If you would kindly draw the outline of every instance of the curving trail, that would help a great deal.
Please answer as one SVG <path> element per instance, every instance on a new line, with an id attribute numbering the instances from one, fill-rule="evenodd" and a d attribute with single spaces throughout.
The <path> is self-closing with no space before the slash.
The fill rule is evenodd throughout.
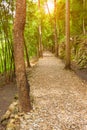
<path id="1" fill-rule="evenodd" d="M 80 79 L 78 77 L 73 71 L 69 71 L 64 69 L 64 65 L 62 61 L 54 56 L 54 55 L 49 52 L 45 52 L 43 58 L 39 60 L 38 64 L 30 71 L 31 70 L 27 70 L 28 77 L 31 85 L 31 94 L 33 95 L 34 99 L 33 110 L 29 113 L 25 114 L 24 116 L 20 118 L 20 130 L 87 130 L 87 84 Z"/>

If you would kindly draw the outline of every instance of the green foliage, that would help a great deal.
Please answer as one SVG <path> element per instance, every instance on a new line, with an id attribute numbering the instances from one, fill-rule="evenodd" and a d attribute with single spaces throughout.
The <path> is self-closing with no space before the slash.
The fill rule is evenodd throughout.
<path id="1" fill-rule="evenodd" d="M 26 21 L 25 34 L 25 38 L 28 49 L 29 56 L 32 57 L 36 55 L 37 51 L 38 36 L 38 14 L 37 16 L 38 13 L 37 8 L 38 8 L 36 3 L 32 3 L 34 2 L 28 0 L 27 3 L 27 16 Z"/>
<path id="2" fill-rule="evenodd" d="M 1 6 L 0 11 L 0 73 L 13 71 L 14 67 L 13 51 L 13 45 L 12 34 L 13 18 L 13 3 L 9 2 L 11 1 L 3 2 L 3 0 L 0 4 L 0 8 Z"/>
<path id="3" fill-rule="evenodd" d="M 50 23 L 50 19 L 51 18 L 47 17 L 48 16 L 44 14 L 45 16 L 45 20 L 43 21 L 42 30 L 42 40 L 44 48 L 44 49 L 49 48 L 53 45 L 53 32 L 52 23 Z"/>
<path id="4" fill-rule="evenodd" d="M 86 68 L 87 66 L 87 48 L 86 43 L 87 45 L 87 38 L 85 33 L 84 35 L 84 29 L 86 34 L 87 32 L 87 14 L 86 16 L 87 8 L 87 1 L 85 1 L 85 4 L 83 0 L 71 0 L 70 3 L 71 4 L 70 7 L 70 34 L 71 50 L 71 60 L 75 61 L 78 65 L 80 67 Z M 57 15 L 59 28 L 59 34 L 60 50 L 60 57 L 64 59 L 65 55 L 65 42 L 64 44 L 65 40 L 65 5 L 63 4 L 66 4 L 62 1 L 63 2 L 59 2 L 58 4 L 57 13 L 58 11 Z M 58 5 L 60 5 L 59 7 Z M 84 19 L 84 23 L 83 21 Z"/>
<path id="5" fill-rule="evenodd" d="M 27 0 L 27 8 L 25 32 L 25 40 L 28 52 L 28 54 L 30 57 L 31 58 L 37 55 L 37 52 L 39 44 L 39 35 L 38 28 L 41 23 L 42 33 L 42 41 L 44 50 L 47 49 L 51 50 L 54 46 L 54 12 L 46 14 L 44 7 L 44 3 L 45 5 L 47 1 L 41 0 L 41 6 L 39 11 L 38 6 L 38 2 L 33 2 L 33 0 Z M 71 53 L 72 51 L 71 60 L 77 62 L 80 67 L 86 67 L 87 65 L 87 45 L 86 47 L 87 39 L 86 35 L 85 33 L 83 36 L 83 32 L 84 28 L 86 33 L 87 33 L 87 14 L 86 16 L 87 8 L 87 2 L 86 0 L 84 4 L 83 1 L 84 0 L 70 0 L 70 5 L 71 3 L 70 10 L 70 36 L 72 40 L 71 41 Z M 14 66 L 13 47 L 13 39 L 12 37 L 13 21 L 15 6 L 15 1 L 9 0 L 4 1 L 4 3 L 3 0 L 2 1 L 0 4 L 0 73 L 9 72 L 14 70 Z M 63 58 L 65 57 L 65 0 L 57 0 L 57 12 L 56 17 L 57 23 L 58 43 L 59 45 L 60 57 Z M 26 55 L 25 58 L 26 60 Z M 84 24 L 83 22 L 84 20 Z"/>
<path id="6" fill-rule="evenodd" d="M 76 62 L 80 68 L 87 68 L 87 45 L 86 41 L 87 37 L 85 37 L 82 35 L 80 36 L 78 36 L 74 37 L 73 41 L 72 50 L 72 60 Z"/>

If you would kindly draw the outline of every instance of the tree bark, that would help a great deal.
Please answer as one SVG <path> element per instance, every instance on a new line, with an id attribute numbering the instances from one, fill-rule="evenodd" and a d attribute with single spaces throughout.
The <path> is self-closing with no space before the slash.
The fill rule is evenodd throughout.
<path id="1" fill-rule="evenodd" d="M 28 112 L 31 110 L 30 97 L 29 95 L 30 91 L 30 86 L 27 79 L 25 66 L 24 57 L 24 30 L 26 18 L 26 0 L 17 0 L 16 3 L 16 14 L 14 22 L 14 31 L 13 35 L 14 41 L 14 54 L 15 64 L 16 78 L 18 90 L 19 99 L 20 107 L 21 111 Z"/>
<path id="2" fill-rule="evenodd" d="M 39 21 L 39 25 L 38 29 L 39 33 L 39 57 L 43 57 L 43 52 L 42 39 L 42 31 L 41 22 L 41 18 Z M 38 0 L 38 7 L 40 14 L 41 12 L 41 10 L 40 7 L 41 9 L 40 4 L 40 0 Z"/>
<path id="3" fill-rule="evenodd" d="M 57 32 L 57 21 L 56 12 L 57 14 L 56 7 L 57 9 L 56 4 L 56 0 L 54 0 L 54 34 L 55 46 L 55 56 L 58 57 L 59 53 L 58 55 L 59 51 L 58 42 L 57 35 L 58 37 Z"/>
<path id="4" fill-rule="evenodd" d="M 86 35 L 85 23 L 85 19 L 83 15 L 83 34 Z M 83 0 L 83 13 L 85 10 L 85 2 L 86 4 L 85 0 Z"/>
<path id="5" fill-rule="evenodd" d="M 26 42 L 24 40 L 24 44 L 26 56 L 27 63 L 27 67 L 31 67 L 29 57 L 27 47 Z"/>
<path id="6" fill-rule="evenodd" d="M 65 67 L 66 69 L 70 69 L 71 62 L 70 57 L 71 56 L 70 52 L 71 54 L 70 49 L 70 0 L 66 0 L 66 60 Z"/>

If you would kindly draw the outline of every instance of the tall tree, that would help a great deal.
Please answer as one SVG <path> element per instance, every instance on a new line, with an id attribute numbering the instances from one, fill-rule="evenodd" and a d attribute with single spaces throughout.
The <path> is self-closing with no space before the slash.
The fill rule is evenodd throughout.
<path id="1" fill-rule="evenodd" d="M 83 33 L 85 35 L 86 35 L 86 31 L 85 24 L 85 19 L 83 14 Z M 86 2 L 87 1 L 83 0 L 83 12 L 84 14 L 85 8 L 85 6 Z"/>
<path id="2" fill-rule="evenodd" d="M 39 24 L 38 28 L 39 34 L 39 49 L 38 47 L 39 51 L 39 57 L 43 57 L 43 51 L 42 47 L 43 49 L 42 44 L 42 30 L 41 23 L 41 19 L 39 19 Z M 38 7 L 40 15 L 41 15 L 41 7 L 40 0 L 38 0 Z"/>
<path id="3" fill-rule="evenodd" d="M 16 3 L 16 14 L 14 22 L 14 31 L 13 35 L 14 39 L 14 56 L 15 62 L 16 78 L 18 90 L 19 100 L 21 112 L 22 111 L 26 112 L 30 111 L 31 107 L 30 102 L 30 95 L 29 97 L 30 90 L 30 86 L 27 79 L 25 66 L 24 57 L 24 30 L 26 19 L 26 0 L 17 0 Z"/>
<path id="4" fill-rule="evenodd" d="M 55 40 L 54 38 L 55 42 L 55 56 L 58 56 L 58 48 L 59 50 L 58 46 L 57 33 L 57 6 L 56 2 L 57 4 L 56 0 L 54 0 L 54 36 Z"/>
<path id="5" fill-rule="evenodd" d="M 70 58 L 70 0 L 66 0 L 66 62 L 65 67 L 66 69 L 70 69 L 70 63 L 71 65 L 70 61 L 71 63 Z"/>

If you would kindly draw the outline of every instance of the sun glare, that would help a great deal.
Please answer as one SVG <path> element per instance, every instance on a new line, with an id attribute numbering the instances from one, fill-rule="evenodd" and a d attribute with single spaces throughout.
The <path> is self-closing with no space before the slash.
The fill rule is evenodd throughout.
<path id="1" fill-rule="evenodd" d="M 54 5 L 53 1 L 49 0 L 48 0 L 45 6 L 45 11 L 48 15 L 49 12 L 52 13 L 54 9 Z"/>

